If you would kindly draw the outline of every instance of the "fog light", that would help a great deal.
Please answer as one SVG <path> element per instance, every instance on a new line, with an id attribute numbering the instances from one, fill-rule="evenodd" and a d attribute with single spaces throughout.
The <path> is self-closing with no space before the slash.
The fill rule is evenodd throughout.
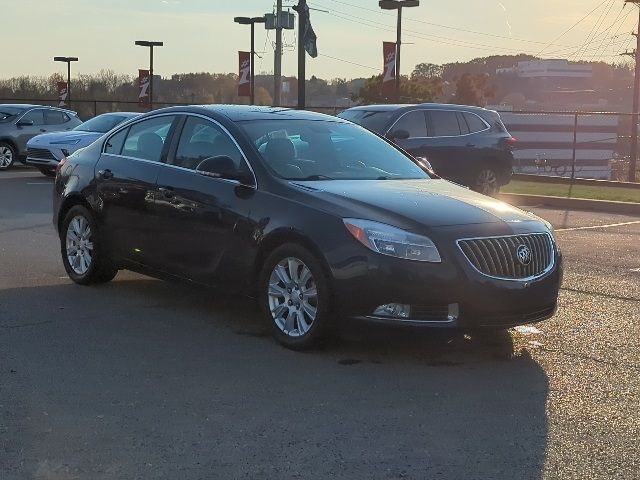
<path id="1" fill-rule="evenodd" d="M 394 303 L 382 305 L 376 308 L 373 314 L 375 316 L 387 317 L 400 318 L 409 318 L 411 313 L 411 306 L 406 304 L 401 304 Z"/>

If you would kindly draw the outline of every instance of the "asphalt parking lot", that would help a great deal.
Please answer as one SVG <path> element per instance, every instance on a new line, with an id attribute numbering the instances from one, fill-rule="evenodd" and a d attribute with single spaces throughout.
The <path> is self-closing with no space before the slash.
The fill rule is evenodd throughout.
<path id="1" fill-rule="evenodd" d="M 123 271 L 110 284 L 92 288 L 73 285 L 64 272 L 51 219 L 51 181 L 28 169 L 0 173 L 0 479 L 288 479 L 397 479 L 640 479 L 640 217 L 531 208 L 554 224 L 565 259 L 565 281 L 557 316 L 530 329 L 475 336 L 452 335 L 348 325 L 337 342 L 318 352 L 301 354 L 285 350 L 272 341 L 253 303 L 184 285 L 166 283 Z"/>

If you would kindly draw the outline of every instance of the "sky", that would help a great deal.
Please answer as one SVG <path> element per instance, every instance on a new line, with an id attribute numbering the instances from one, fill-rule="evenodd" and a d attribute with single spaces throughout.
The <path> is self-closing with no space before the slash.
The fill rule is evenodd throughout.
<path id="1" fill-rule="evenodd" d="M 273 11 L 275 0 L 0 0 L 3 29 L 2 47 L 5 53 L 0 78 L 24 75 L 48 75 L 63 71 L 63 65 L 52 62 L 53 56 L 77 56 L 81 60 L 73 66 L 73 73 L 95 73 L 103 69 L 136 75 L 138 68 L 148 67 L 148 49 L 134 46 L 134 40 L 160 40 L 166 44 L 155 52 L 155 73 L 165 76 L 189 72 L 237 72 L 237 50 L 249 50 L 249 27 L 233 23 L 233 16 L 257 16 Z M 451 1 L 421 0 L 419 7 L 403 10 L 402 74 L 408 74 L 417 63 L 426 62 L 441 64 L 497 54 L 529 53 L 545 57 L 590 60 L 621 61 L 620 52 L 634 47 L 631 33 L 638 21 L 638 10 L 630 5 L 623 9 L 624 0 L 465 0 Z M 319 58 L 307 60 L 307 74 L 329 79 L 367 77 L 382 71 L 382 41 L 395 41 L 395 13 L 380 11 L 377 0 L 307 0 L 312 9 L 312 23 L 318 38 Z M 273 73 L 275 32 L 256 25 L 256 50 L 262 58 L 256 58 L 256 72 Z M 283 75 L 296 75 L 295 31 L 284 31 Z M 296 4 L 297 0 L 284 0 L 284 6 Z"/>

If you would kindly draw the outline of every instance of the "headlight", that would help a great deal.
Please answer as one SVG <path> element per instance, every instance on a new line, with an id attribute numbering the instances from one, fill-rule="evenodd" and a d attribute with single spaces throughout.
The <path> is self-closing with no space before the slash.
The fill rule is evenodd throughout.
<path id="1" fill-rule="evenodd" d="M 411 233 L 392 226 L 372 221 L 357 219 L 343 219 L 346 228 L 358 241 L 371 250 L 381 254 L 409 260 L 438 263 L 442 261 L 435 244 L 429 238 Z"/>

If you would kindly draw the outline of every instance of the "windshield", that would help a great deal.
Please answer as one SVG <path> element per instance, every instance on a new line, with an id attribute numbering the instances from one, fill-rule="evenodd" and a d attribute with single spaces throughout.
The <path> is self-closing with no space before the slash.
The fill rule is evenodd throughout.
<path id="1" fill-rule="evenodd" d="M 339 179 L 359 180 L 426 179 L 430 178 L 416 163 L 384 140 L 356 125 L 331 121 L 293 120 L 262 120 L 239 122 L 241 127 L 252 141 L 266 164 L 279 177 L 294 180 L 330 180 Z"/>
<path id="2" fill-rule="evenodd" d="M 13 120 L 25 110 L 23 109 L 12 107 L 0 106 L 0 123 L 4 123 L 9 122 Z"/>
<path id="3" fill-rule="evenodd" d="M 105 133 L 124 121 L 130 118 L 129 116 L 119 115 L 100 115 L 89 120 L 74 128 L 73 130 L 100 133 Z"/>
<path id="4" fill-rule="evenodd" d="M 356 110 L 347 110 L 338 115 L 339 117 L 361 125 L 368 129 L 380 134 L 385 134 L 388 127 L 395 112 L 393 111 L 378 111 Z"/>

